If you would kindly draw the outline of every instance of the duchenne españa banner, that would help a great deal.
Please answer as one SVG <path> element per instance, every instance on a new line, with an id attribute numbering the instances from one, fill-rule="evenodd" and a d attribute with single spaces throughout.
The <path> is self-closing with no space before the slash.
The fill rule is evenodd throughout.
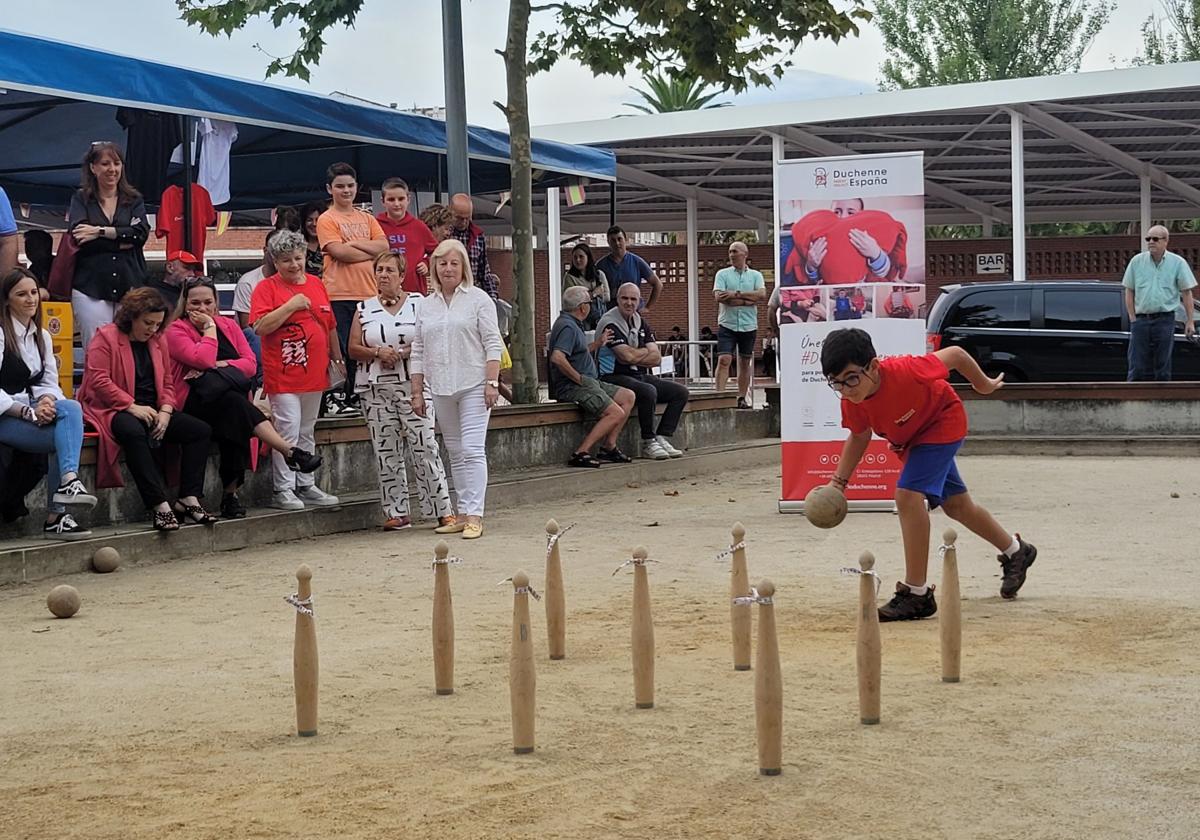
<path id="1" fill-rule="evenodd" d="M 919 153 L 775 161 L 777 254 L 776 278 L 780 286 L 780 372 L 782 409 L 782 479 L 780 511 L 802 513 L 804 496 L 814 487 L 828 482 L 836 467 L 847 432 L 841 425 L 840 398 L 828 387 L 819 362 L 824 337 L 836 329 L 855 326 L 870 333 L 879 356 L 923 353 L 925 349 L 925 261 L 923 156 Z M 851 509 L 890 509 L 901 464 L 884 439 L 874 439 L 846 492 Z"/>

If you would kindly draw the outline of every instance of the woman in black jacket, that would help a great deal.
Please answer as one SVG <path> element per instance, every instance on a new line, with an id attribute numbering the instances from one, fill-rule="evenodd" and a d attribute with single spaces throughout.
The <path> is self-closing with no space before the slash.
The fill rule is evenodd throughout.
<path id="1" fill-rule="evenodd" d="M 68 228 L 78 247 L 73 278 L 72 305 L 74 318 L 82 337 L 84 347 L 88 346 L 97 329 L 112 322 L 115 305 L 130 289 L 145 284 L 145 262 L 142 249 L 150 231 L 143 198 L 125 179 L 123 157 L 117 146 L 109 142 L 96 142 L 91 145 L 83 160 L 80 189 L 73 195 L 68 216 Z"/>

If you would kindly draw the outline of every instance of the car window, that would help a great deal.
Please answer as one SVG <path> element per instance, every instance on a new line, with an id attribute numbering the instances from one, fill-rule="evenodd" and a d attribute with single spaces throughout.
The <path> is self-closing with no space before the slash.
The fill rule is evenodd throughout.
<path id="1" fill-rule="evenodd" d="M 958 305 L 947 326 L 975 328 L 985 327 L 1028 328 L 1030 324 L 1030 306 L 1031 294 L 1029 289 L 1004 289 L 982 290 L 965 295 Z"/>
<path id="2" fill-rule="evenodd" d="M 1120 290 L 1088 289 L 1045 290 L 1044 295 L 1044 321 L 1046 329 L 1060 330 L 1120 331 L 1122 327 L 1121 305 L 1121 294 Z"/>

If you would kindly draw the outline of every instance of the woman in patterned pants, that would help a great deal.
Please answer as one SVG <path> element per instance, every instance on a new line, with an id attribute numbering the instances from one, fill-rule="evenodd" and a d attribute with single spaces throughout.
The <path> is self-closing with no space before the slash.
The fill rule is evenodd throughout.
<path id="1" fill-rule="evenodd" d="M 420 296 L 401 289 L 406 267 L 404 254 L 385 252 L 374 259 L 374 270 L 379 296 L 360 302 L 349 340 L 349 353 L 358 363 L 356 391 L 361 395 L 378 464 L 382 507 L 386 518 L 383 530 L 401 530 L 411 526 L 406 460 L 412 461 L 423 517 L 437 517 L 440 526 L 454 522 L 447 478 L 439 453 L 432 411 L 422 418 L 411 410 L 411 385 L 408 373 L 411 338 L 417 326 L 416 304 Z"/>

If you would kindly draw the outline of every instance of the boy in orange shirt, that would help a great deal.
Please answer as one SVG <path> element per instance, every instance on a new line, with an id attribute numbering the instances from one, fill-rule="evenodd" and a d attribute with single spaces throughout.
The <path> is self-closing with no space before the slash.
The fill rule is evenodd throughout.
<path id="1" fill-rule="evenodd" d="M 324 256 L 323 278 L 332 306 L 343 356 L 347 363 L 346 382 L 340 399 L 333 398 L 335 413 L 355 410 L 357 399 L 354 388 L 356 366 L 348 351 L 348 339 L 358 304 L 375 296 L 377 292 L 372 263 L 376 256 L 389 250 L 387 240 L 377 220 L 369 213 L 353 206 L 358 190 L 356 171 L 347 163 L 335 163 L 327 169 L 327 190 L 334 203 L 318 217 L 316 229 L 319 244 Z"/>
<path id="2" fill-rule="evenodd" d="M 955 346 L 926 355 L 878 358 L 868 333 L 855 327 L 830 332 L 822 345 L 821 366 L 829 385 L 842 399 L 843 426 L 850 431 L 831 484 L 843 492 L 872 438 L 872 432 L 887 439 L 904 464 L 895 494 L 905 553 L 905 581 L 897 583 L 895 596 L 878 611 L 881 622 L 925 618 L 937 612 L 933 586 L 927 583 L 930 526 L 928 510 L 940 506 L 951 517 L 997 548 L 1003 571 L 1001 597 L 1014 599 L 1038 553 L 1035 547 L 1005 530 L 987 510 L 973 501 L 958 472 L 954 458 L 967 433 L 967 417 L 961 401 L 947 380 L 951 370 L 959 372 L 983 395 L 1003 386 L 1003 375 L 990 379 L 967 352 Z"/>

